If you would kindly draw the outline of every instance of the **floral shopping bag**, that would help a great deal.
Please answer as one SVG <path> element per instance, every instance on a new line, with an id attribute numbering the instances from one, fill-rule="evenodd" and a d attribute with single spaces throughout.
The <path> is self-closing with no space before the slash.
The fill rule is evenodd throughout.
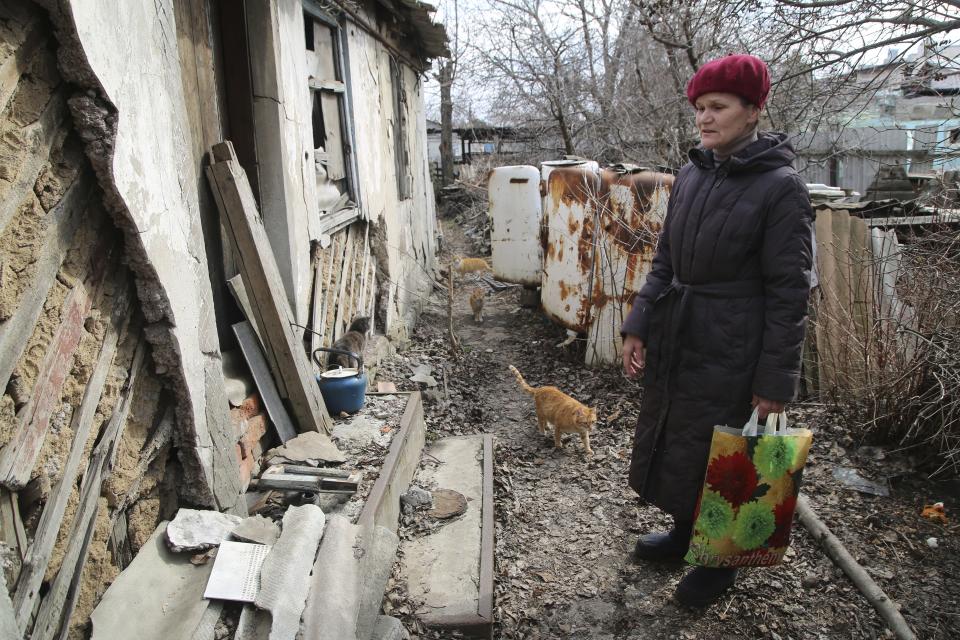
<path id="1" fill-rule="evenodd" d="M 718 425 L 714 430 L 705 478 L 696 513 L 693 533 L 686 559 L 688 563 L 710 567 L 772 566 L 781 562 L 788 546 L 792 521 L 801 482 L 802 472 L 812 440 L 810 430 L 787 428 L 785 414 L 771 414 L 762 433 L 758 435 L 757 410 L 750 419 L 741 430 Z"/>

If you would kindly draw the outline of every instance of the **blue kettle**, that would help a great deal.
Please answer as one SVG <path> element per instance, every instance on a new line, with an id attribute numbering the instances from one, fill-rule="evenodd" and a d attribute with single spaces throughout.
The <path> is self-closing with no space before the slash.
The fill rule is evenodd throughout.
<path id="1" fill-rule="evenodd" d="M 323 372 L 316 376 L 320 391 L 329 413 L 333 416 L 339 416 L 342 412 L 355 413 L 364 406 L 367 383 L 367 379 L 363 365 L 362 357 L 353 352 L 344 350 L 320 347 L 313 351 L 313 359 L 322 370 L 324 364 L 318 356 L 318 352 L 326 352 L 347 356 L 357 361 L 357 369 L 340 367 Z"/>

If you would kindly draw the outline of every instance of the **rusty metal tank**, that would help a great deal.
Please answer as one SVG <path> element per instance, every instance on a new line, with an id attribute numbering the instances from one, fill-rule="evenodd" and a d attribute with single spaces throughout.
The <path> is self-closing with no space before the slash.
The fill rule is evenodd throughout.
<path id="1" fill-rule="evenodd" d="M 566 167 L 582 167 L 588 169 L 594 173 L 599 175 L 600 167 L 596 161 L 583 159 L 571 158 L 556 160 L 546 161 L 540 162 L 541 189 L 542 203 L 542 211 L 547 211 L 549 193 L 546 188 L 549 180 L 550 173 L 557 168 Z"/>
<path id="2" fill-rule="evenodd" d="M 502 281 L 532 286 L 540 285 L 542 269 L 540 230 L 541 219 L 540 172 L 534 166 L 505 166 L 492 169 L 488 182 L 489 214 L 492 222 L 491 233 L 492 265 L 495 278 Z"/>
<path id="3" fill-rule="evenodd" d="M 541 295 L 541 301 L 544 312 L 555 321 L 573 331 L 585 332 L 590 325 L 590 307 L 592 267 L 595 256 L 594 233 L 601 179 L 593 168 L 584 164 L 568 166 L 553 166 L 548 174 L 542 234 L 544 264 Z"/>
<path id="4" fill-rule="evenodd" d="M 590 309 L 590 327 L 587 333 L 586 364 L 591 365 L 616 363 L 620 349 L 620 327 L 628 312 L 631 300 L 643 285 L 650 270 L 655 249 L 666 213 L 673 176 L 623 165 L 616 165 L 601 171 L 597 211 L 598 229 L 595 239 L 595 259 L 593 263 Z"/>
<path id="5" fill-rule="evenodd" d="M 619 330 L 633 296 L 642 286 L 650 269 L 655 248 L 666 212 L 673 176 L 622 165 L 603 169 L 598 175 L 585 165 L 552 167 L 547 182 L 544 215 L 544 270 L 541 298 L 545 313 L 564 327 L 587 335 L 586 364 L 591 365 L 616 363 L 620 345 Z"/>

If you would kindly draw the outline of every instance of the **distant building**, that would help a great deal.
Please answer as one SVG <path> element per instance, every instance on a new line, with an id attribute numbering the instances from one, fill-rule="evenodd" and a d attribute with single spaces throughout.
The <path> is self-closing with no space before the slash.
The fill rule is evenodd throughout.
<path id="1" fill-rule="evenodd" d="M 459 128 L 455 130 L 461 140 L 461 153 L 464 163 L 469 164 L 475 156 L 492 155 L 505 156 L 526 154 L 532 149 L 533 134 L 524 129 L 509 127 L 472 126 Z"/>
<path id="2" fill-rule="evenodd" d="M 439 166 L 441 162 L 441 156 L 440 147 L 441 143 L 442 123 L 427 119 L 427 144 L 428 160 L 431 165 Z M 453 159 L 455 164 L 462 163 L 463 156 L 461 139 L 457 130 L 452 131 L 452 145 Z"/>
<path id="3" fill-rule="evenodd" d="M 808 182 L 828 184 L 864 194 L 881 168 L 901 166 L 915 184 L 960 168 L 960 65 L 957 61 L 960 45 L 951 46 L 926 49 L 921 53 L 899 59 L 894 51 L 885 63 L 857 69 L 850 75 L 850 85 L 863 91 L 865 98 L 852 103 L 837 121 L 843 123 L 834 127 L 821 126 L 814 132 L 800 135 L 795 143 L 799 153 L 798 169 Z"/>

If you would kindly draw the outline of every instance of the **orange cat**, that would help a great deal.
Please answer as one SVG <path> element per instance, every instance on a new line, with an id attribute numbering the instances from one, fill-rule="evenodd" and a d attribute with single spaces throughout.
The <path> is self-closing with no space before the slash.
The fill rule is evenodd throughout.
<path id="1" fill-rule="evenodd" d="M 480 288 L 475 288 L 471 293 L 469 300 L 471 308 L 474 314 L 474 321 L 478 323 L 483 323 L 483 317 L 482 315 L 483 311 L 485 291 Z"/>
<path id="2" fill-rule="evenodd" d="M 490 267 L 484 259 L 480 258 L 463 258 L 459 256 L 454 257 L 455 268 L 457 272 L 461 274 L 475 272 L 489 271 Z"/>
<path id="3" fill-rule="evenodd" d="M 587 455 L 593 455 L 589 440 L 589 434 L 593 429 L 597 420 L 597 410 L 586 406 L 552 386 L 534 388 L 527 384 L 517 369 L 511 365 L 509 367 L 516 377 L 522 389 L 534 397 L 539 431 L 546 436 L 547 423 L 553 426 L 555 448 L 562 448 L 561 434 L 567 432 L 579 434 Z"/>

